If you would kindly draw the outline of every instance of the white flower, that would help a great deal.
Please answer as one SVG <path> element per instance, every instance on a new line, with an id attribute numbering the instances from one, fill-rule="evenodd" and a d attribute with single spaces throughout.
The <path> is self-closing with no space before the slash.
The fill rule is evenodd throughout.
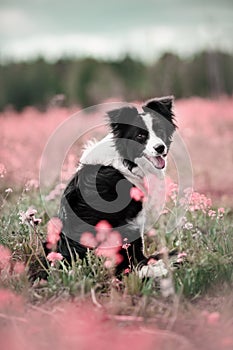
<path id="1" fill-rule="evenodd" d="M 13 192 L 12 188 L 8 188 L 4 191 L 7 193 L 12 193 Z"/>
<path id="2" fill-rule="evenodd" d="M 37 210 L 31 207 L 29 207 L 26 212 L 20 211 L 19 214 L 20 223 L 23 224 L 27 223 L 34 227 L 41 223 L 41 219 L 35 217 L 35 215 L 37 212 Z"/>
<path id="3" fill-rule="evenodd" d="M 156 278 L 160 278 L 167 275 L 168 273 L 168 271 L 162 259 L 159 259 L 155 264 L 151 264 L 143 266 L 138 272 L 138 274 L 140 278 L 149 277 Z"/>
<path id="4" fill-rule="evenodd" d="M 189 222 L 186 222 L 184 226 L 182 227 L 188 230 L 191 230 L 193 228 L 193 224 Z"/>
<path id="5" fill-rule="evenodd" d="M 174 294 L 174 289 L 172 280 L 169 276 L 169 278 L 165 278 L 160 281 L 160 284 L 161 292 L 163 296 L 163 297 L 167 297 Z"/>

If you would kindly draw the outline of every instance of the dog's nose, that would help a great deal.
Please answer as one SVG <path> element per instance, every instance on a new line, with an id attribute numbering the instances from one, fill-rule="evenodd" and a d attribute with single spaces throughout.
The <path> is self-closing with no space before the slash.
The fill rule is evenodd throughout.
<path id="1" fill-rule="evenodd" d="M 159 145 L 154 147 L 154 149 L 158 152 L 156 153 L 162 154 L 164 152 L 165 148 L 166 147 L 162 144 Z"/>

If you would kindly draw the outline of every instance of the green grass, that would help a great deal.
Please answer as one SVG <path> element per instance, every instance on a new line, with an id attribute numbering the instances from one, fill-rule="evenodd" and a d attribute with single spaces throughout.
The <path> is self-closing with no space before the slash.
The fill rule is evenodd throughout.
<path id="1" fill-rule="evenodd" d="M 104 258 L 97 257 L 93 252 L 88 252 L 88 263 L 78 260 L 69 266 L 62 261 L 57 263 L 52 268 L 48 263 L 42 253 L 41 242 L 46 239 L 46 225 L 49 219 L 43 206 L 38 190 L 32 189 L 21 193 L 11 193 L 6 199 L 2 198 L 0 228 L 0 244 L 9 247 L 12 253 L 11 264 L 7 271 L 2 271 L 0 278 L 0 287 L 5 287 L 24 295 L 32 301 L 46 301 L 53 297 L 72 298 L 77 297 L 83 298 L 94 293 L 101 299 L 111 299 L 114 293 L 121 297 L 142 298 L 146 297 L 162 299 L 159 279 L 140 279 L 136 268 L 127 275 L 123 275 L 121 280 L 115 279 L 113 269 L 104 268 Z M 186 213 L 186 221 L 190 224 L 177 229 L 169 236 L 164 235 L 167 218 L 166 214 L 162 215 L 155 228 L 156 236 L 146 238 L 146 246 L 148 254 L 158 251 L 166 245 L 168 251 L 185 252 L 187 255 L 180 264 L 174 264 L 178 260 L 176 255 L 168 259 L 164 255 L 165 263 L 169 271 L 169 277 L 174 285 L 175 293 L 173 297 L 182 296 L 189 299 L 202 295 L 222 283 L 231 285 L 233 280 L 233 236 L 232 223 L 233 213 L 228 208 L 222 218 L 210 217 L 200 209 L 193 211 L 189 209 Z M 34 207 L 37 211 L 36 217 L 42 218 L 41 224 L 36 227 L 20 223 L 19 216 L 19 211 L 26 211 L 30 207 Z M 28 272 L 32 265 L 35 269 L 48 271 L 47 281 L 38 279 L 34 283 L 30 281 Z M 21 274 L 12 273 L 12 267 L 15 261 L 25 262 L 26 268 L 25 272 Z M 167 205 L 171 207 L 174 203 L 170 200 Z"/>

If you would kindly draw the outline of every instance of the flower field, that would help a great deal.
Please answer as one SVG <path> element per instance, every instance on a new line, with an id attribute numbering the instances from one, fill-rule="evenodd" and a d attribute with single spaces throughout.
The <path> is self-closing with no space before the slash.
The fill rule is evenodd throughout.
<path id="1" fill-rule="evenodd" d="M 61 255 L 55 251 L 62 227 L 60 220 L 49 216 L 47 208 L 54 208 L 65 182 L 76 166 L 80 155 L 81 141 L 88 139 L 86 135 L 70 150 L 64 165 L 63 184 L 54 184 L 44 202 L 40 195 L 39 180 L 40 160 L 47 141 L 58 125 L 66 120 L 75 111 L 59 108 L 50 109 L 43 113 L 33 108 L 28 108 L 21 113 L 8 110 L 0 114 L 1 135 L 0 164 L 0 340 L 2 349 L 49 349 L 53 346 L 57 349 L 126 349 L 130 347 L 136 349 L 232 349 L 233 305 L 232 289 L 233 279 L 233 210 L 233 144 L 233 99 L 223 97 L 217 100 L 207 100 L 196 98 L 176 101 L 175 112 L 180 134 L 188 151 L 192 164 L 194 190 L 189 189 L 179 197 L 172 161 L 168 168 L 169 177 L 166 181 L 166 203 L 160 218 L 145 235 L 145 247 L 148 254 L 159 253 L 160 259 L 151 259 L 148 263 L 148 271 L 157 266 L 158 276 L 142 279 L 137 270 L 130 265 L 118 279 L 114 274 L 114 265 L 121 259 L 116 248 L 106 254 L 105 248 L 121 238 L 116 231 L 111 232 L 111 226 L 106 222 L 100 222 L 96 227 L 96 235 L 87 232 L 82 235 L 81 242 L 94 249 L 88 253 L 87 261 L 77 261 L 68 266 Z M 185 205 L 185 209 L 180 225 L 170 234 L 165 234 L 169 215 Z M 147 200 L 136 187 L 130 195 L 138 201 Z M 90 124 L 95 120 L 101 122 L 102 115 L 86 115 Z M 42 249 L 43 241 L 51 251 L 46 258 Z M 130 242 L 122 240 L 123 248 L 127 250 Z M 86 123 L 83 116 L 80 120 L 80 131 Z M 98 138 L 105 131 L 101 129 L 93 135 Z"/>

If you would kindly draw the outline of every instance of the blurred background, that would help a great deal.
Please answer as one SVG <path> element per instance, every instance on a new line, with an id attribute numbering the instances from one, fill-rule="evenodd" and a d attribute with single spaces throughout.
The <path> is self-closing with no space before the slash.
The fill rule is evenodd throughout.
<path id="1" fill-rule="evenodd" d="M 53 0 L 0 0 L 0 110 L 11 105 L 18 111 L 29 105 L 45 108 L 54 98 L 68 106 L 77 104 L 83 107 L 99 103 L 108 98 L 114 97 L 129 101 L 134 99 L 139 100 L 171 93 L 180 98 L 192 96 L 213 97 L 221 95 L 231 95 L 233 88 L 233 43 L 232 39 L 233 25 L 233 2 L 229 0 L 194 0 L 117 0 L 98 0 L 92 1 L 71 0 L 67 2 L 60 2 Z"/>
<path id="2" fill-rule="evenodd" d="M 48 138 L 59 123 L 63 121 L 73 112 L 85 107 L 109 101 L 133 101 L 139 102 L 152 97 L 172 94 L 176 97 L 175 111 L 177 115 L 179 129 L 189 150 L 193 164 L 196 189 L 210 193 L 224 203 L 227 199 L 232 205 L 233 191 L 233 143 L 233 39 L 233 0 L 143 0 L 99 0 L 91 1 L 71 0 L 67 2 L 60 2 L 53 0 L 0 0 L 0 136 L 2 144 L 0 152 L 0 162 L 7 171 L 8 182 L 13 181 L 18 185 L 38 176 L 39 162 L 42 151 Z"/>

